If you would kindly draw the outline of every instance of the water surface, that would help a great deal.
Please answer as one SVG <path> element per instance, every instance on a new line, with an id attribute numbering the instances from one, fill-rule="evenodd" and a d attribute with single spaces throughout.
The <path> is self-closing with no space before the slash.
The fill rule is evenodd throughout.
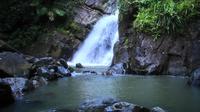
<path id="1" fill-rule="evenodd" d="M 79 104 L 85 100 L 89 99 L 104 98 L 110 97 L 137 104 L 148 107 L 159 106 L 170 112 L 199 112 L 200 108 L 199 103 L 200 105 L 200 89 L 190 87 L 186 85 L 187 79 L 179 77 L 159 76 L 109 76 L 103 76 L 95 75 L 91 76 L 79 76 L 68 78 L 62 79 L 58 81 L 53 82 L 46 86 L 40 88 L 24 96 L 24 99 L 15 103 L 15 104 L 1 111 L 10 112 L 46 112 L 51 109 L 67 109 L 72 110 L 78 107 Z"/>

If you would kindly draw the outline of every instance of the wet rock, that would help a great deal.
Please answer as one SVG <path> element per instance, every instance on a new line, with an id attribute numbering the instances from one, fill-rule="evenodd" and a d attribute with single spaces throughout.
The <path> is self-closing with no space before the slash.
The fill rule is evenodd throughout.
<path id="1" fill-rule="evenodd" d="M 60 59 L 59 61 L 61 65 L 67 69 L 69 67 L 66 60 L 64 59 Z"/>
<path id="2" fill-rule="evenodd" d="M 112 98 L 107 98 L 109 99 L 97 99 L 85 101 L 84 104 L 83 102 L 79 108 L 78 112 L 103 112 L 107 106 L 111 106 L 113 104 L 117 102 L 118 101 Z"/>
<path id="3" fill-rule="evenodd" d="M 24 76 L 29 73 L 28 72 L 28 71 L 31 66 L 25 59 L 23 56 L 23 55 L 17 53 L 7 52 L 3 52 L 1 53 L 0 54 L 0 70 L 4 72 L 5 73 L 9 74 L 9 76 Z"/>
<path id="4" fill-rule="evenodd" d="M 120 63 L 116 64 L 109 68 L 107 72 L 106 71 L 106 75 L 110 75 L 121 74 L 125 74 L 125 72 L 126 72 L 124 68 L 124 64 L 123 63 Z"/>
<path id="5" fill-rule="evenodd" d="M 78 112 L 165 112 L 164 110 L 158 107 L 155 107 L 151 110 L 145 107 L 141 106 L 126 102 L 120 101 L 114 100 L 116 99 L 109 98 L 107 99 L 101 99 L 89 100 L 83 103 L 79 108 Z"/>
<path id="6" fill-rule="evenodd" d="M 200 68 L 199 68 L 195 70 L 192 74 L 189 80 L 188 79 L 188 84 L 194 86 L 200 87 Z"/>
<path id="7" fill-rule="evenodd" d="M 47 79 L 46 79 L 43 77 L 36 76 L 27 81 L 24 89 L 22 90 L 25 91 L 30 91 L 40 87 L 48 84 Z"/>
<path id="8" fill-rule="evenodd" d="M 0 82 L 5 83 L 10 85 L 12 91 L 14 96 L 16 96 L 14 97 L 18 99 L 22 98 L 23 94 L 23 91 L 26 86 L 25 85 L 27 81 L 27 79 L 23 78 L 2 78 L 4 79 L 0 79 Z"/>
<path id="9" fill-rule="evenodd" d="M 134 112 L 150 112 L 150 109 L 140 106 L 135 106 L 133 110 L 131 111 Z"/>
<path id="10" fill-rule="evenodd" d="M 68 66 L 66 61 L 63 59 L 58 59 L 58 60 L 51 58 L 43 58 L 42 60 L 40 59 L 41 60 L 35 63 L 37 64 L 33 64 L 33 65 L 30 70 L 29 75 L 29 79 L 35 76 L 39 76 L 47 78 L 47 79 L 52 81 L 53 80 L 57 80 L 59 78 L 66 77 L 70 77 L 71 75 L 70 67 Z"/>
<path id="11" fill-rule="evenodd" d="M 63 77 L 64 76 L 58 73 L 50 73 L 52 74 L 48 74 L 47 79 L 50 81 L 58 80 L 58 79 Z"/>
<path id="12" fill-rule="evenodd" d="M 120 102 L 116 103 L 111 106 L 109 106 L 106 108 L 105 109 L 106 112 L 132 112 L 133 108 L 134 110 L 135 105 L 127 102 Z"/>
<path id="13" fill-rule="evenodd" d="M 159 107 L 153 107 L 151 110 L 151 112 L 166 112 L 166 111 Z"/>
<path id="14" fill-rule="evenodd" d="M 83 68 L 83 65 L 81 63 L 77 63 L 76 66 L 76 68 Z"/>
<path id="15" fill-rule="evenodd" d="M 0 108 L 4 107 L 10 104 L 14 103 L 15 100 L 13 94 L 12 96 L 12 91 L 10 85 L 9 85 L 5 83 L 0 83 Z"/>
<path id="16" fill-rule="evenodd" d="M 69 66 L 68 70 L 71 72 L 74 72 L 75 70 L 75 68 Z"/>
<path id="17" fill-rule="evenodd" d="M 69 73 L 71 72 L 63 66 L 58 66 L 58 71 L 57 72 L 64 76 L 66 76 L 68 74 L 69 76 L 68 72 Z"/>

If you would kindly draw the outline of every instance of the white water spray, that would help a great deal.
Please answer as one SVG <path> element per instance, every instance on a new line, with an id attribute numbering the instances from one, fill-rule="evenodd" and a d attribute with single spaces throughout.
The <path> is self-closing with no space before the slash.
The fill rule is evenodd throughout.
<path id="1" fill-rule="evenodd" d="M 88 36 L 79 49 L 74 55 L 72 59 L 73 60 L 67 63 L 74 66 L 76 63 L 80 63 L 84 66 L 110 66 L 112 62 L 114 54 L 114 51 L 113 51 L 115 43 L 117 42 L 119 38 L 118 31 L 118 11 L 116 11 L 116 13 L 112 15 L 108 15 L 104 16 L 95 24 L 93 29 Z"/>

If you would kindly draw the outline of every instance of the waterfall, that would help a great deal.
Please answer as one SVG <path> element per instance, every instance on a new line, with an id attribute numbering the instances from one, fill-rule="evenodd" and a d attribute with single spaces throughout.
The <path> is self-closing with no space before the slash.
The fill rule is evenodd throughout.
<path id="1" fill-rule="evenodd" d="M 119 38 L 118 31 L 118 11 L 116 11 L 115 14 L 110 15 L 106 15 L 101 18 L 94 26 L 92 30 L 86 39 L 75 54 L 70 62 L 68 62 L 69 64 L 74 65 L 77 63 L 80 63 L 84 66 L 110 66 L 112 62 L 114 54 L 114 51 L 113 51 L 115 43 L 117 42 Z"/>

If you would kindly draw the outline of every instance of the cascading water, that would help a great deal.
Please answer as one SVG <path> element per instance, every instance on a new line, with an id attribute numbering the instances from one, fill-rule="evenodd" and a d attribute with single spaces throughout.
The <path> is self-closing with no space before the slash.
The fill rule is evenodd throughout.
<path id="1" fill-rule="evenodd" d="M 94 26 L 93 30 L 90 33 L 82 45 L 74 55 L 71 61 L 67 63 L 74 65 L 77 63 L 80 63 L 85 66 L 110 66 L 112 62 L 114 51 L 113 53 L 114 45 L 118 40 L 119 39 L 118 30 L 118 11 L 116 11 L 115 14 L 103 16 Z"/>

